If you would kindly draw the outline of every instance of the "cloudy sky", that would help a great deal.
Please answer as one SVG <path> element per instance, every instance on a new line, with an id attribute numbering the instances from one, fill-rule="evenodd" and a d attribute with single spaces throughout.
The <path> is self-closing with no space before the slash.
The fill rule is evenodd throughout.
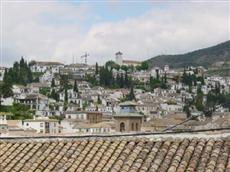
<path id="1" fill-rule="evenodd" d="M 103 63 L 108 60 L 113 60 L 115 52 L 122 51 L 125 59 L 144 60 L 160 54 L 168 54 L 183 53 L 197 49 L 211 46 L 230 39 L 230 2 L 227 0 L 211 0 L 207 1 L 203 0 L 182 0 L 148 1 L 144 2 L 138 1 L 121 1 L 117 0 L 111 1 L 96 1 L 92 2 L 82 1 L 73 1 L 32 0 L 28 1 L 10 0 L 1 0 L 1 61 L 2 65 L 10 65 L 16 60 L 23 56 L 28 60 L 41 60 L 60 61 L 66 63 L 71 63 L 74 55 L 76 62 L 81 62 L 80 56 L 87 51 L 90 54 L 88 62 L 92 64 L 96 62 Z"/>

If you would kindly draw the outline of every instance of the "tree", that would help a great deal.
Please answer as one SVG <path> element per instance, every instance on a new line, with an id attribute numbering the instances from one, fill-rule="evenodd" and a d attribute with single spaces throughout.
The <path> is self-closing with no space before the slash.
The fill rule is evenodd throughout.
<path id="1" fill-rule="evenodd" d="M 12 86 L 11 84 L 7 83 L 3 83 L 2 88 L 2 94 L 4 98 L 11 97 L 13 95 Z"/>
<path id="2" fill-rule="evenodd" d="M 188 119 L 191 115 L 190 109 L 188 104 L 186 104 L 183 109 L 183 110 L 186 114 Z"/>
<path id="3" fill-rule="evenodd" d="M 142 70 L 146 70 L 150 67 L 149 66 L 147 61 L 145 61 L 141 63 L 141 66 Z"/>
<path id="4" fill-rule="evenodd" d="M 125 79 L 124 84 L 126 88 L 129 88 L 129 79 L 127 71 L 125 73 Z"/>
<path id="5" fill-rule="evenodd" d="M 165 71 L 164 78 L 164 82 L 166 85 L 167 81 L 167 73 Z"/>
<path id="6" fill-rule="evenodd" d="M 100 98 L 100 95 L 98 95 L 97 100 L 97 104 L 101 104 L 102 102 Z"/>
<path id="7" fill-rule="evenodd" d="M 124 88 L 124 79 L 123 74 L 121 74 L 120 79 L 120 84 L 119 82 L 120 88 Z"/>
<path id="8" fill-rule="evenodd" d="M 1 93 L 3 97 L 4 98 L 5 98 L 9 97 L 13 95 L 12 86 L 12 82 L 13 82 L 11 77 L 8 75 L 8 71 L 6 69 L 5 72 L 3 79 L 3 84 L 1 86 Z"/>
<path id="9" fill-rule="evenodd" d="M 50 96 L 50 98 L 55 99 L 53 100 L 59 101 L 59 96 L 57 92 L 56 93 L 55 89 L 52 89 Z"/>
<path id="10" fill-rule="evenodd" d="M 78 90 L 77 81 L 75 79 L 73 90 L 74 92 L 78 92 Z"/>
<path id="11" fill-rule="evenodd" d="M 96 67 L 95 72 L 95 74 L 98 75 L 99 73 L 98 67 L 98 63 L 96 63 L 95 69 Z"/>
<path id="12" fill-rule="evenodd" d="M 156 78 L 158 81 L 160 77 L 159 74 L 159 69 L 156 69 Z"/>
<path id="13" fill-rule="evenodd" d="M 0 108 L 1 110 L 1 106 L 3 94 L 2 84 L 0 84 Z"/>
<path id="14" fill-rule="evenodd" d="M 132 101 L 132 100 L 136 100 L 134 92 L 133 84 L 130 89 L 130 93 L 128 95 L 126 99 Z"/>
<path id="15" fill-rule="evenodd" d="M 120 66 L 113 61 L 107 61 L 105 64 L 105 68 L 115 69 L 119 70 L 120 68 Z"/>
<path id="16" fill-rule="evenodd" d="M 154 77 L 150 76 L 150 88 L 152 92 L 154 89 L 162 86 L 162 82 L 158 79 L 156 78 L 152 78 Z"/>
<path id="17" fill-rule="evenodd" d="M 64 101 L 66 105 L 68 102 L 68 90 L 66 88 L 65 90 Z"/>
<path id="18" fill-rule="evenodd" d="M 56 79 L 52 78 L 51 87 L 54 88 L 55 86 L 55 80 Z"/>
<path id="19" fill-rule="evenodd" d="M 60 75 L 60 82 L 61 90 L 70 89 L 71 87 L 70 83 L 69 85 L 69 80 L 68 76 L 64 75 Z"/>
<path id="20" fill-rule="evenodd" d="M 197 109 L 197 110 L 202 111 L 204 110 L 203 99 L 204 95 L 201 89 L 201 87 L 200 85 L 197 89 L 197 94 L 195 100 L 195 105 Z"/>
<path id="21" fill-rule="evenodd" d="M 149 66 L 147 61 L 145 61 L 140 64 L 141 65 L 136 66 L 136 69 L 140 71 L 141 70 L 148 70 Z"/>
<path id="22" fill-rule="evenodd" d="M 227 96 L 226 94 L 225 103 L 222 105 L 226 108 L 229 108 L 230 110 L 230 94 L 228 94 Z"/>
<path id="23" fill-rule="evenodd" d="M 27 83 L 31 83 L 33 80 L 32 72 L 31 72 L 30 68 L 27 63 L 27 61 L 26 63 L 23 57 L 22 57 L 19 63 L 17 62 L 14 63 L 13 67 L 9 68 L 9 69 L 5 74 L 5 81 L 3 82 L 6 82 L 11 85 L 14 84 L 19 84 L 26 85 Z"/>
<path id="24" fill-rule="evenodd" d="M 12 119 L 16 120 L 17 118 L 17 120 L 32 119 L 32 113 L 29 107 L 25 105 L 21 104 L 14 103 L 10 110 L 11 113 L 13 114 Z"/>

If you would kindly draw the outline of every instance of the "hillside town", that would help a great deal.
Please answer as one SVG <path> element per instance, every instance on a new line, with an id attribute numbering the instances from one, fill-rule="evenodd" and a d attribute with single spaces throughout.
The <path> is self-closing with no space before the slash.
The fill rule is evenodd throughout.
<path id="1" fill-rule="evenodd" d="M 210 129 L 230 127 L 230 77 L 211 76 L 207 74 L 207 69 L 201 66 L 197 67 L 188 66 L 182 69 L 171 69 L 170 64 L 166 65 L 162 68 L 158 67 L 150 67 L 147 62 L 142 62 L 130 60 L 124 60 L 122 52 L 117 52 L 114 57 L 115 61 L 109 61 L 103 66 L 80 63 L 64 64 L 59 62 L 43 61 L 35 61 L 27 62 L 22 57 L 20 62 L 15 62 L 12 68 L 0 67 L 1 92 L 0 117 L 0 136 L 68 135 L 79 135 L 86 134 L 90 135 L 99 134 L 134 133 L 159 132 Z"/>

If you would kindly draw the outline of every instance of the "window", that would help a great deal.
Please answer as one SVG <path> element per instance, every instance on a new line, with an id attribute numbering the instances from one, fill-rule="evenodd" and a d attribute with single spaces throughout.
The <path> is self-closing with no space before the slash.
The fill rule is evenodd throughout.
<path id="1" fill-rule="evenodd" d="M 136 131 L 138 131 L 138 123 L 136 123 Z"/>
<path id="2" fill-rule="evenodd" d="M 40 123 L 40 127 L 44 128 L 42 127 L 44 127 L 43 123 Z"/>
<path id="3" fill-rule="evenodd" d="M 125 130 L 125 126 L 124 122 L 121 122 L 120 125 L 120 132 L 124 132 Z"/>
<path id="4" fill-rule="evenodd" d="M 134 124 L 133 122 L 132 125 L 132 131 L 135 131 Z"/>

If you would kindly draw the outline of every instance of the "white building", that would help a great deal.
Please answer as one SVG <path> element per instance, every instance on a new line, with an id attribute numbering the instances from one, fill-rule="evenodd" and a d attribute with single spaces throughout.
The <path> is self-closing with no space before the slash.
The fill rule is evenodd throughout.
<path id="1" fill-rule="evenodd" d="M 46 61 L 48 62 L 40 61 L 33 61 L 31 62 L 30 63 L 30 68 L 32 72 L 44 73 L 45 71 L 50 70 L 51 70 L 52 73 L 59 73 L 60 69 L 61 68 L 65 67 L 63 66 L 65 65 L 59 62 L 50 62 Z"/>
<path id="2" fill-rule="evenodd" d="M 15 103 L 18 103 L 26 105 L 32 110 L 42 111 L 42 110 L 46 109 L 49 105 L 49 101 L 48 97 L 45 96 L 41 94 L 21 94 L 15 97 L 14 98 Z"/>
<path id="3" fill-rule="evenodd" d="M 61 132 L 60 127 L 59 121 L 55 119 L 51 119 L 43 117 L 42 118 L 40 117 L 41 118 L 27 119 L 22 121 L 21 125 L 24 130 L 32 130 L 30 129 L 36 130 L 37 133 L 48 134 L 57 134 Z"/>
<path id="4" fill-rule="evenodd" d="M 6 68 L 4 67 L 0 67 L 0 81 L 3 81 L 4 76 Z"/>
<path id="5" fill-rule="evenodd" d="M 89 123 L 81 123 L 77 124 L 73 127 L 77 133 L 88 134 L 96 134 L 111 133 L 115 132 L 114 125 L 116 125 L 112 122 L 102 122 L 93 124 Z"/>
<path id="6" fill-rule="evenodd" d="M 76 112 L 71 111 L 67 111 L 66 113 L 65 111 L 65 117 L 66 119 L 77 120 L 86 121 L 87 119 L 87 114 L 84 112 L 78 112 L 74 111 Z"/>
<path id="7" fill-rule="evenodd" d="M 47 70 L 43 75 L 39 77 L 39 82 L 42 83 L 49 83 L 47 84 L 51 85 L 52 80 L 54 76 L 54 74 L 49 70 Z"/>
<path id="8" fill-rule="evenodd" d="M 82 106 L 83 102 L 82 104 L 82 99 L 80 98 L 79 97 L 78 93 L 73 90 L 74 89 L 71 89 L 67 90 L 68 99 L 68 103 L 73 103 L 79 105 L 80 108 L 82 108 L 83 104 Z M 60 93 L 59 96 L 59 100 L 64 102 L 65 100 L 65 91 L 64 91 Z"/>
<path id="9" fill-rule="evenodd" d="M 164 72 L 168 72 L 169 70 L 169 65 L 165 65 L 164 68 Z"/>

